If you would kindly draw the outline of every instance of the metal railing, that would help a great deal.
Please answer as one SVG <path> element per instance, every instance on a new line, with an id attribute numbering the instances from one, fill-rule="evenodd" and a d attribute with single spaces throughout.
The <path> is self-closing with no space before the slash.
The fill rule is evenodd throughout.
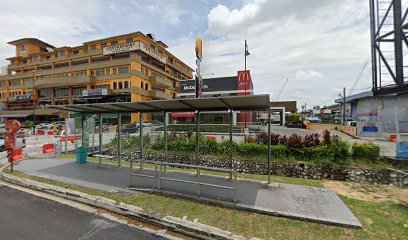
<path id="1" fill-rule="evenodd" d="M 167 181 L 171 181 L 190 184 L 195 184 L 197 188 L 196 187 L 198 197 L 201 197 L 201 186 L 204 186 L 234 191 L 233 192 L 233 200 L 235 204 L 237 201 L 237 174 L 235 170 L 231 169 L 225 169 L 217 168 L 186 164 L 165 162 L 153 161 L 149 161 L 141 159 L 133 159 L 130 161 L 131 183 L 131 187 L 133 184 L 133 176 L 136 176 L 154 179 L 153 189 L 161 189 L 161 184 L 163 180 Z M 202 182 L 200 178 L 201 174 L 201 170 L 209 171 L 213 172 L 230 173 L 233 177 L 233 186 L 220 185 Z M 196 169 L 196 181 L 173 178 L 166 177 L 162 175 L 163 169 L 165 173 L 167 166 L 170 166 L 184 168 Z M 149 163 L 154 165 L 154 175 L 149 175 L 141 173 L 133 173 L 133 164 L 138 162 L 143 163 Z"/>

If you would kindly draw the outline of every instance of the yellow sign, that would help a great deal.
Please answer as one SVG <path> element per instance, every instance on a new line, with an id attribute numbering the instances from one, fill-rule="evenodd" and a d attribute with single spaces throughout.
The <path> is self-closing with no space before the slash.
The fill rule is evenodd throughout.
<path id="1" fill-rule="evenodd" d="M 196 39 L 196 45 L 195 49 L 197 58 L 201 60 L 202 58 L 202 41 L 201 37 L 197 36 Z"/>

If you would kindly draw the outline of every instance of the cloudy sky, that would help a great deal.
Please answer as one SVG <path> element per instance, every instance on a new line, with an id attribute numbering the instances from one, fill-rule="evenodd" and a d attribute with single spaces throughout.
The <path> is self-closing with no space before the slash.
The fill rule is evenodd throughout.
<path id="1" fill-rule="evenodd" d="M 75 46 L 87 41 L 140 30 L 145 33 L 155 33 L 158 40 L 165 41 L 172 53 L 194 68 L 194 41 L 196 35 L 204 36 L 204 47 L 202 73 L 217 76 L 227 76 L 236 75 L 237 71 L 244 69 L 244 40 L 247 39 L 251 55 L 247 58 L 247 68 L 251 70 L 256 94 L 269 93 L 272 100 L 276 100 L 285 80 L 289 79 L 278 100 L 298 100 L 298 107 L 306 102 L 308 106 L 331 104 L 343 87 L 351 89 L 370 56 L 369 20 L 368 1 L 364 0 L 183 0 L 119 0 L 115 1 L 101 0 L 31 0 L 2 1 L 0 12 L 0 65 L 7 65 L 6 57 L 14 56 L 14 47 L 7 44 L 8 41 L 26 37 L 36 37 L 55 46 Z M 371 84 L 370 63 L 365 69 L 355 88 L 354 93 L 369 89 Z"/>

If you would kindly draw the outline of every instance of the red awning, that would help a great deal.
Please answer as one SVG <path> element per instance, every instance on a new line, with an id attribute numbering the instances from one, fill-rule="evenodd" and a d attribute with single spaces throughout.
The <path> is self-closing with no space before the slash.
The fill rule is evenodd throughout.
<path id="1" fill-rule="evenodd" d="M 193 112 L 172 112 L 171 115 L 174 118 L 194 118 L 195 113 Z"/>

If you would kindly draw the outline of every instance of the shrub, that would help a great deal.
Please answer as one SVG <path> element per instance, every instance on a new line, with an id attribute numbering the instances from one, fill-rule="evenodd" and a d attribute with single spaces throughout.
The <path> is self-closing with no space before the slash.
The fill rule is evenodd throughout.
<path id="1" fill-rule="evenodd" d="M 276 146 L 271 146 L 271 157 L 274 158 L 278 159 L 281 158 L 285 158 L 287 155 L 287 147 L 284 145 L 274 145 Z"/>
<path id="2" fill-rule="evenodd" d="M 303 140 L 303 146 L 307 147 L 311 147 L 320 145 L 320 135 L 317 133 L 314 134 L 306 135 Z"/>
<path id="3" fill-rule="evenodd" d="M 289 149 L 293 149 L 302 147 L 302 143 L 303 141 L 302 137 L 294 133 L 294 134 L 291 135 L 287 140 L 287 144 L 286 144 Z"/>
<path id="4" fill-rule="evenodd" d="M 323 142 L 325 145 L 329 145 L 331 144 L 331 140 L 330 131 L 326 130 L 324 130 L 323 133 Z"/>
<path id="5" fill-rule="evenodd" d="M 261 144 L 268 144 L 268 134 L 265 132 L 261 132 L 256 135 L 257 137 L 257 142 Z"/>
<path id="6" fill-rule="evenodd" d="M 240 154 L 247 155 L 257 155 L 262 154 L 264 155 L 268 153 L 268 146 L 266 145 L 254 143 L 242 143 L 238 145 L 238 151 Z"/>
<path id="7" fill-rule="evenodd" d="M 339 140 L 339 141 L 332 142 L 331 145 L 327 146 L 329 150 L 329 159 L 338 164 L 345 164 L 349 158 L 350 156 L 350 146 L 348 142 Z"/>
<path id="8" fill-rule="evenodd" d="M 372 161 L 377 161 L 379 158 L 380 151 L 380 147 L 377 145 L 371 142 L 367 143 L 359 144 L 357 143 L 353 144 L 352 149 L 352 155 L 353 159 L 367 160 Z"/>
<path id="9" fill-rule="evenodd" d="M 297 113 L 290 113 L 292 114 L 288 114 L 287 119 L 288 122 L 293 122 L 294 124 L 298 124 L 303 122 L 303 118 L 302 118 L 301 114 Z"/>
<path id="10" fill-rule="evenodd" d="M 230 148 L 230 141 L 228 140 L 226 141 L 224 141 L 218 144 L 218 153 L 221 154 L 229 154 Z M 233 153 L 236 152 L 237 152 L 238 146 L 238 144 L 234 142 L 232 142 L 232 147 Z"/>

